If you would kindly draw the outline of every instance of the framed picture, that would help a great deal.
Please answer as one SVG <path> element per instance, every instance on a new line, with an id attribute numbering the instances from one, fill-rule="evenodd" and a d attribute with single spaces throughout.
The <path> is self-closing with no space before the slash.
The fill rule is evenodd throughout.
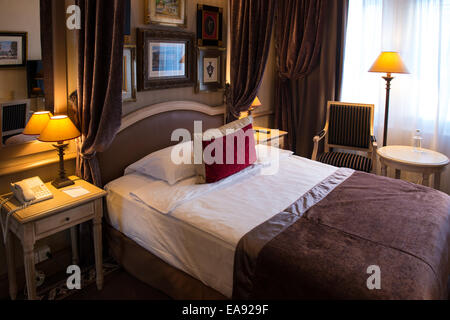
<path id="1" fill-rule="evenodd" d="M 0 32 L 0 68 L 15 67 L 22 67 L 26 65 L 27 49 L 27 33 L 4 32 Z"/>
<path id="2" fill-rule="evenodd" d="M 149 24 L 153 23 L 158 24 L 174 26 L 185 27 L 187 26 L 186 3 L 186 0 L 146 0 L 145 7 L 145 23 Z"/>
<path id="3" fill-rule="evenodd" d="M 226 54 L 225 48 L 214 49 L 210 48 L 198 48 L 197 75 L 197 79 L 196 92 L 209 92 L 223 90 L 225 85 Z"/>
<path id="4" fill-rule="evenodd" d="M 157 29 L 138 29 L 138 90 L 149 90 L 178 87 L 194 86 L 194 68 L 195 64 L 194 55 L 194 45 L 195 37 L 194 33 L 164 29 L 159 28 Z"/>
<path id="5" fill-rule="evenodd" d="M 223 46 L 222 36 L 223 30 L 222 31 L 223 19 L 223 8 L 198 4 L 197 7 L 197 36 L 198 46 Z"/>
<path id="6" fill-rule="evenodd" d="M 123 73 L 122 96 L 122 102 L 131 102 L 136 101 L 136 47 L 133 45 L 125 45 L 123 53 Z"/>

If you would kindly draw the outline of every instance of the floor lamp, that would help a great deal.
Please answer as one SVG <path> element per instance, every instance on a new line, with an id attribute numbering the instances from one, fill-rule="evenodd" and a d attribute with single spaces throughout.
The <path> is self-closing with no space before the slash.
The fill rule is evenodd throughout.
<path id="1" fill-rule="evenodd" d="M 389 105 L 390 95 L 391 81 L 395 78 L 390 75 L 393 73 L 398 73 L 407 74 L 409 73 L 404 64 L 400 56 L 397 52 L 382 52 L 378 57 L 375 62 L 370 69 L 369 72 L 384 73 L 388 74 L 383 78 L 386 82 L 386 91 L 385 114 L 384 128 L 383 141 L 383 146 L 387 145 L 388 122 L 389 114 Z"/>

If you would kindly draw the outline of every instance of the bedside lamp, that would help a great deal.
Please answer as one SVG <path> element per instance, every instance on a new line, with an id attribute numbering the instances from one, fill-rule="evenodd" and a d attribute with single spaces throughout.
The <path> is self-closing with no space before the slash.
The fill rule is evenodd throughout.
<path id="1" fill-rule="evenodd" d="M 378 57 L 375 62 L 370 69 L 369 72 L 386 73 L 388 74 L 382 78 L 386 80 L 386 92 L 385 115 L 384 129 L 383 142 L 383 146 L 386 146 L 387 142 L 388 123 L 389 111 L 390 87 L 390 83 L 394 78 L 390 75 L 393 73 L 400 73 L 407 74 L 409 73 L 402 60 L 400 56 L 397 52 L 382 52 Z"/>
<path id="2" fill-rule="evenodd" d="M 44 142 L 57 142 L 53 146 L 57 149 L 59 156 L 59 163 L 60 167 L 59 172 L 59 178 L 58 178 L 52 182 L 53 186 L 58 189 L 69 186 L 74 184 L 74 182 L 67 178 L 64 168 L 64 150 L 67 148 L 68 144 L 63 142 L 77 138 L 81 135 L 79 131 L 75 126 L 71 120 L 65 115 L 60 116 L 55 116 L 50 118 L 47 125 L 40 134 L 37 140 Z"/>
<path id="3" fill-rule="evenodd" d="M 248 115 L 250 116 L 254 110 L 258 107 L 262 106 L 262 105 L 258 97 L 256 95 L 256 97 L 248 110 Z"/>
<path id="4" fill-rule="evenodd" d="M 50 119 L 53 115 L 48 111 L 44 111 L 40 112 L 34 112 L 27 124 L 22 134 L 27 135 L 39 135 L 47 125 Z"/>

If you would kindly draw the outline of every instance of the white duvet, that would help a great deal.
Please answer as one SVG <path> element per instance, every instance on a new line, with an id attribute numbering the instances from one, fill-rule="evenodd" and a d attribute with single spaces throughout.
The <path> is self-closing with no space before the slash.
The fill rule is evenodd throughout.
<path id="1" fill-rule="evenodd" d="M 143 247 L 170 264 L 184 271 L 228 297 L 232 294 L 234 251 L 240 239 L 252 229 L 282 211 L 317 184 L 335 172 L 337 168 L 296 156 L 291 156 L 280 160 L 278 173 L 271 175 L 265 175 L 260 164 L 213 185 L 196 185 L 194 178 L 187 179 L 171 186 L 164 182 L 145 176 L 133 173 L 120 178 L 105 186 L 108 191 L 107 202 L 109 218 L 112 226 L 123 233 Z"/>

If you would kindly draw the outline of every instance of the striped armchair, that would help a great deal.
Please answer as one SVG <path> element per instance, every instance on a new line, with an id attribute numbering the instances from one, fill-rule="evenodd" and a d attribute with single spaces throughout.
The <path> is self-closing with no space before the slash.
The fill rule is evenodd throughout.
<path id="1" fill-rule="evenodd" d="M 345 103 L 330 101 L 327 107 L 327 121 L 324 129 L 318 135 L 313 138 L 314 144 L 312 159 L 320 162 L 339 167 L 345 167 L 366 172 L 376 172 L 376 153 L 377 145 L 376 140 L 373 134 L 374 110 L 374 105 L 362 104 Z M 366 152 L 368 157 L 353 153 L 333 151 L 335 149 L 343 149 Z M 325 152 L 319 156 L 317 155 L 318 151 L 319 143 L 325 137 Z"/>

